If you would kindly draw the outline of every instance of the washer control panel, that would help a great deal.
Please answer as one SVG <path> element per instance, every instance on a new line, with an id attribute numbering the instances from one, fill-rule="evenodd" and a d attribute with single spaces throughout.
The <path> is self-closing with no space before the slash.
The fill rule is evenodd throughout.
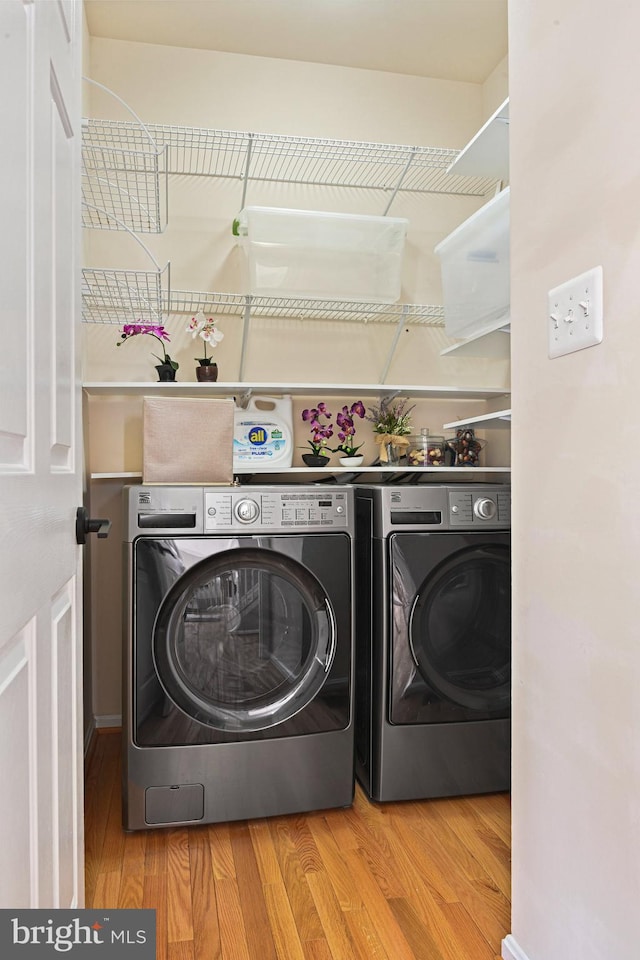
<path id="1" fill-rule="evenodd" d="M 510 525 L 511 519 L 511 503 L 510 490 L 493 490 L 487 489 L 473 490 L 461 488 L 460 490 L 449 490 L 449 522 L 452 527 L 462 527 L 473 528 L 481 526 L 506 527 Z"/>
<path id="2" fill-rule="evenodd" d="M 294 489 L 290 487 L 284 489 L 262 488 L 217 489 L 205 490 L 204 516 L 205 532 L 220 531 L 238 531 L 255 528 L 272 530 L 346 528 L 350 521 L 350 491 L 336 487 L 324 490 Z"/>

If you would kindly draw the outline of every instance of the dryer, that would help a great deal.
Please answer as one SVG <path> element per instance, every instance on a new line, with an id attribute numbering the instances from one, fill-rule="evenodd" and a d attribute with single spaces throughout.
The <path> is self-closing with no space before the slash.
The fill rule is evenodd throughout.
<path id="1" fill-rule="evenodd" d="M 357 566 L 356 628 L 356 773 L 370 798 L 383 801 L 447 796 L 506 790 L 510 785 L 511 616 L 510 493 L 508 485 L 442 484 L 357 486 L 356 490 Z"/>
<path id="2" fill-rule="evenodd" d="M 353 579 L 354 553 L 353 491 L 347 487 L 274 486 L 220 487 L 132 485 L 124 490 L 126 599 L 124 639 L 123 778 L 123 824 L 130 829 L 254 818 L 351 804 L 354 790 Z"/>

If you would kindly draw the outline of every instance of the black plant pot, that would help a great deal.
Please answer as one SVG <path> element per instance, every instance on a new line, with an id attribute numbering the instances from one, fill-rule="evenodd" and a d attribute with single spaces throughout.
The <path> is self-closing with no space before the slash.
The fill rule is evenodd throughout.
<path id="1" fill-rule="evenodd" d="M 196 367 L 196 377 L 198 381 L 211 382 L 217 381 L 218 377 L 218 368 L 217 363 L 210 362 L 204 363 L 200 360 L 200 365 Z"/>
<path id="2" fill-rule="evenodd" d="M 310 467 L 322 467 L 328 465 L 330 457 L 326 456 L 310 454 L 303 454 L 302 458 L 305 464 Z"/>
<path id="3" fill-rule="evenodd" d="M 158 373 L 158 380 L 164 382 L 175 381 L 176 377 L 176 369 L 170 364 L 160 364 L 155 367 Z"/>

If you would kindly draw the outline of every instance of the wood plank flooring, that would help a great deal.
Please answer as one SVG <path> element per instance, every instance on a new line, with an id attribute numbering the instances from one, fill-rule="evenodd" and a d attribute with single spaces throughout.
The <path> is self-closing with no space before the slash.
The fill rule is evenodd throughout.
<path id="1" fill-rule="evenodd" d="M 101 908 L 155 908 L 157 912 L 157 960 L 499 960 L 500 941 L 510 930 L 510 802 L 507 794 L 372 805 L 358 787 L 353 807 L 250 821 L 125 833 L 120 826 L 120 732 L 100 732 L 88 761 L 85 793 L 86 905 Z"/>

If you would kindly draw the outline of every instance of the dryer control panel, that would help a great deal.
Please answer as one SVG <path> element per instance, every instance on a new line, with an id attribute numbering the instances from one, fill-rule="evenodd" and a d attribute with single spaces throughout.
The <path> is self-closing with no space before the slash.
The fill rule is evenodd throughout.
<path id="1" fill-rule="evenodd" d="M 326 489 L 260 487 L 205 489 L 204 498 L 204 522 L 205 532 L 231 531 L 243 532 L 248 528 L 268 529 L 269 531 L 299 529 L 325 531 L 329 528 L 344 529 L 351 523 L 350 490 L 337 487 Z"/>
<path id="2" fill-rule="evenodd" d="M 465 530 L 474 531 L 482 529 L 505 530 L 510 529 L 511 515 L 511 485 L 470 483 L 461 482 L 448 484 L 427 483 L 415 485 L 374 485 L 357 488 L 358 502 L 367 501 L 371 503 L 372 528 L 375 537 L 385 537 L 394 532 L 411 531 L 430 533 L 451 530 L 461 531 Z"/>

